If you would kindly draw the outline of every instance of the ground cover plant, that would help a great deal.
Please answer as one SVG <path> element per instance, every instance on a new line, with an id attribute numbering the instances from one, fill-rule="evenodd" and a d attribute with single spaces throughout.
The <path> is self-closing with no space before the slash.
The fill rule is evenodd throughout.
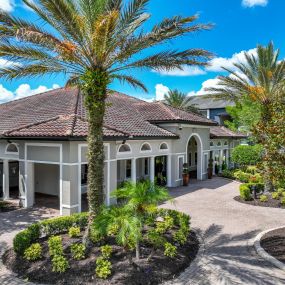
<path id="1" fill-rule="evenodd" d="M 23 279 L 45 284 L 84 284 L 90 282 L 98 284 L 157 284 L 174 277 L 188 266 L 195 257 L 199 248 L 199 243 L 194 232 L 190 228 L 190 217 L 183 213 L 173 210 L 158 208 L 157 204 L 171 198 L 166 189 L 148 181 L 144 181 L 136 184 L 128 183 L 113 193 L 113 197 L 121 201 L 116 205 L 101 208 L 92 225 L 90 233 L 90 241 L 86 247 L 83 241 L 85 229 L 88 223 L 88 213 L 77 214 L 67 217 L 54 218 L 34 224 L 17 234 L 14 240 L 13 248 L 6 252 L 3 259 L 5 264 L 13 271 L 19 274 Z"/>
<path id="2" fill-rule="evenodd" d="M 13 211 L 19 209 L 19 208 L 20 207 L 15 204 L 11 202 L 7 201 L 1 201 L 0 199 L 0 213 L 3 212 L 8 212 Z"/>

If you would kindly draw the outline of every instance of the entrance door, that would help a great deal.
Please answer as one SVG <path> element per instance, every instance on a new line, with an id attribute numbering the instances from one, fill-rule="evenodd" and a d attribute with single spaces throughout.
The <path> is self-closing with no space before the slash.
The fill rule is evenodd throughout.
<path id="1" fill-rule="evenodd" d="M 165 186 L 167 183 L 167 156 L 157 156 L 159 157 L 155 157 L 155 174 L 156 180 L 158 185 Z"/>

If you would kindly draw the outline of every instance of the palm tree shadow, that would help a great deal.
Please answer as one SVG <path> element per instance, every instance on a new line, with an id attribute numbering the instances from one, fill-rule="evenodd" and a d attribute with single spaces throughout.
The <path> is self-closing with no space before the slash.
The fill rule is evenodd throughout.
<path id="1" fill-rule="evenodd" d="M 236 235 L 225 234 L 222 232 L 223 227 L 219 225 L 213 224 L 204 231 L 197 229 L 196 231 L 202 240 L 204 249 L 202 250 L 201 254 L 192 270 L 188 272 L 190 278 L 194 272 L 193 279 L 186 284 L 259 284 L 266 284 L 270 285 L 285 284 L 285 274 L 274 267 L 274 266 L 260 258 L 255 252 L 252 246 L 248 245 L 249 240 L 254 238 L 260 231 L 258 230 L 250 231 Z M 278 276 L 274 275 L 277 271 Z"/>

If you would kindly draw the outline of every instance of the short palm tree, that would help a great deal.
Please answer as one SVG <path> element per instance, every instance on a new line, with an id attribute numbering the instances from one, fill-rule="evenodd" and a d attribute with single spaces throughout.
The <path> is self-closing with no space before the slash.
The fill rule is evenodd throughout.
<path id="1" fill-rule="evenodd" d="M 270 43 L 266 46 L 257 46 L 257 50 L 256 55 L 245 53 L 245 62 L 236 63 L 234 64 L 235 70 L 224 68 L 225 71 L 229 72 L 229 76 L 219 76 L 218 86 L 206 89 L 210 94 L 220 98 L 231 99 L 237 102 L 241 102 L 246 97 L 260 106 L 261 114 L 261 121 L 265 126 L 271 117 L 270 106 L 274 101 L 279 100 L 280 94 L 280 88 L 285 84 L 285 61 L 279 61 L 279 50 L 274 50 L 273 43 Z M 265 133 L 258 133 L 257 140 L 265 145 L 266 135 Z M 268 177 L 266 180 L 266 189 L 269 190 L 272 188 L 272 183 Z M 265 167 L 265 173 L 270 173 L 269 169 Z"/>
<path id="2" fill-rule="evenodd" d="M 173 89 L 175 90 L 171 90 L 166 94 L 164 96 L 165 103 L 173 107 L 182 109 L 186 111 L 190 111 L 192 112 L 199 113 L 199 110 L 194 106 L 196 105 L 191 104 L 191 97 L 187 95 L 188 94 L 182 92 L 177 89 Z"/>
<path id="3" fill-rule="evenodd" d="M 41 21 L 30 21 L 26 19 L 15 17 L 3 11 L 0 12 L 0 57 L 15 63 L 0 69 L 0 77 L 8 80 L 54 74 L 64 74 L 69 78 L 67 84 L 78 86 L 84 96 L 88 122 L 88 165 L 88 196 L 90 217 L 89 226 L 104 201 L 103 180 L 104 159 L 103 142 L 103 120 L 106 107 L 107 87 L 115 80 L 128 83 L 146 91 L 145 85 L 135 77 L 134 69 L 169 70 L 189 65 L 195 65 L 204 66 L 211 54 L 203 49 L 187 49 L 180 51 L 169 49 L 161 51 L 154 50 L 146 55 L 142 54 L 145 49 L 154 47 L 189 33 L 209 29 L 211 25 L 193 24 L 198 16 L 183 17 L 177 16 L 165 19 L 160 23 L 156 25 L 148 32 L 143 32 L 142 25 L 150 18 L 150 14 L 146 13 L 146 6 L 150 0 L 133 0 L 126 2 L 122 0 L 22 0 L 38 16 Z"/>

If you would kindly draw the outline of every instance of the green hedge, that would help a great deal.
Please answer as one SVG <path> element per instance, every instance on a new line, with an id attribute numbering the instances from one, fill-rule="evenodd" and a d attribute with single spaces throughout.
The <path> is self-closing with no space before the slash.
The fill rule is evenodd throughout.
<path id="1" fill-rule="evenodd" d="M 86 227 L 88 220 L 88 213 L 80 213 L 69 216 L 59 217 L 46 220 L 33 224 L 26 229 L 18 233 L 15 237 L 13 241 L 13 245 L 14 251 L 18 254 L 23 255 L 25 250 L 33 243 L 42 236 L 48 237 L 60 233 L 67 232 L 70 227 L 75 226 L 82 228 Z"/>
<path id="2" fill-rule="evenodd" d="M 240 192 L 240 197 L 244 200 L 246 201 L 251 200 L 252 196 L 251 198 L 251 191 L 248 185 L 246 184 L 241 184 L 239 188 Z"/>

